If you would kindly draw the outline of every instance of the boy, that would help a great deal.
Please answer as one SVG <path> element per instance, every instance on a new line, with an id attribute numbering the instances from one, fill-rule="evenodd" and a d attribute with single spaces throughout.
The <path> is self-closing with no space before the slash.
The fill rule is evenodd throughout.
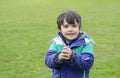
<path id="1" fill-rule="evenodd" d="M 45 60 L 45 64 L 50 68 L 53 70 L 53 74 L 52 78 L 89 78 L 89 73 L 90 69 L 92 66 L 94 61 L 94 57 L 93 52 L 92 43 L 94 43 L 90 37 L 85 33 L 84 32 L 80 32 L 80 29 L 82 24 L 81 20 L 81 16 L 77 13 L 74 11 L 66 11 L 59 15 L 57 19 L 57 23 L 59 31 L 57 36 L 52 40 L 51 45 L 46 54 Z"/>

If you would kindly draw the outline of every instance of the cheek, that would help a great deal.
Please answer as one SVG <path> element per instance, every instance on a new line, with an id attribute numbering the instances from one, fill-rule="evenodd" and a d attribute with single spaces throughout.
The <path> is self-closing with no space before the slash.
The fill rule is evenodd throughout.
<path id="1" fill-rule="evenodd" d="M 78 29 L 74 29 L 74 31 L 78 32 L 81 31 L 77 28 Z"/>
<path id="2" fill-rule="evenodd" d="M 64 36 L 66 32 L 65 31 L 61 31 L 61 32 Z"/>
<path id="3" fill-rule="evenodd" d="M 78 29 L 74 31 L 77 33 L 75 34 L 79 34 L 80 30 Z"/>
<path id="4" fill-rule="evenodd" d="M 61 29 L 60 32 L 65 33 L 68 31 L 65 29 Z"/>

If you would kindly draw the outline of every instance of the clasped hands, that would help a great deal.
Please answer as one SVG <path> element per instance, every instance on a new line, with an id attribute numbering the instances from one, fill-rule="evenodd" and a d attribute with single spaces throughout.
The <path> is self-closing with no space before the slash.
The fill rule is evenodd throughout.
<path id="1" fill-rule="evenodd" d="M 62 51 L 59 55 L 59 59 L 62 60 L 70 60 L 72 55 L 72 51 L 65 43 Z"/>

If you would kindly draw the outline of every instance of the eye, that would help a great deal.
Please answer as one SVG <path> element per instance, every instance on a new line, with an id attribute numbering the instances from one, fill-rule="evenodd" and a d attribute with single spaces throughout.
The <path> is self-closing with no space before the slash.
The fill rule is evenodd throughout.
<path id="1" fill-rule="evenodd" d="M 76 25 L 71 26 L 74 27 L 74 28 L 78 26 Z"/>
<path id="2" fill-rule="evenodd" d="M 64 25 L 64 28 L 68 28 L 69 26 L 68 25 Z"/>

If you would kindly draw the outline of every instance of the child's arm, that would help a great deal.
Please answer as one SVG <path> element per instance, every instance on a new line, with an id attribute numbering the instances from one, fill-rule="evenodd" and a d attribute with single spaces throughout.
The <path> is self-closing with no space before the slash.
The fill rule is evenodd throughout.
<path id="1" fill-rule="evenodd" d="M 88 53 L 84 53 L 82 54 L 76 54 L 75 62 L 74 62 L 72 66 L 75 68 L 77 68 L 81 70 L 86 70 L 91 68 L 93 64 L 94 60 L 94 56 L 92 54 Z"/>
<path id="2" fill-rule="evenodd" d="M 93 52 L 92 47 L 92 45 L 90 44 L 88 44 L 84 46 L 82 51 L 84 52 L 81 54 L 75 53 L 75 60 L 73 64 L 70 65 L 74 67 L 73 68 L 79 69 L 82 70 L 86 70 L 91 68 L 93 64 L 94 60 L 94 56 L 92 52 Z"/>
<path id="3" fill-rule="evenodd" d="M 56 45 L 55 41 L 54 43 L 53 41 L 49 49 L 46 54 L 45 59 L 45 63 L 48 67 L 53 68 L 60 68 L 62 64 L 62 60 L 61 62 L 58 58 L 59 54 L 59 52 L 57 52 Z"/>
<path id="4" fill-rule="evenodd" d="M 48 50 L 45 58 L 45 63 L 48 67 L 53 68 L 60 68 L 62 63 L 63 62 L 57 62 L 59 61 L 58 59 L 56 63 L 56 59 L 59 54 L 60 53 L 57 53 L 53 50 Z"/>

